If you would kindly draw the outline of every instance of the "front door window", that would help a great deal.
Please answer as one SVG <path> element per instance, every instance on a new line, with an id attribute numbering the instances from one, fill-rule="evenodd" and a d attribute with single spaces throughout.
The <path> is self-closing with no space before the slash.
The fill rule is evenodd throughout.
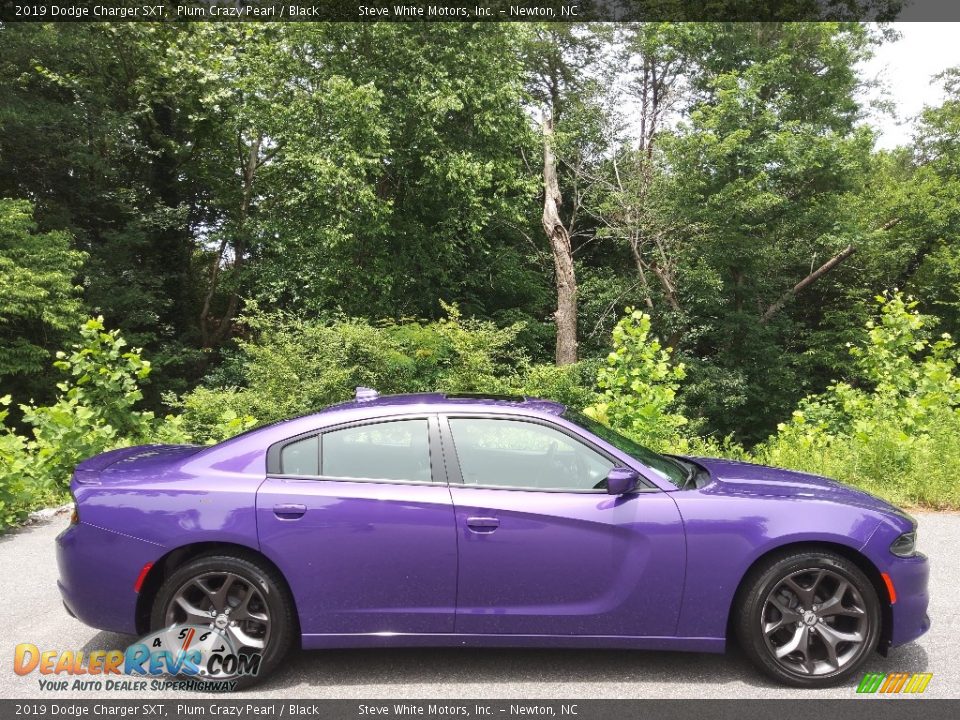
<path id="1" fill-rule="evenodd" d="M 537 423 L 515 420 L 487 418 L 450 418 L 449 422 L 463 478 L 464 485 L 541 490 L 587 491 L 604 489 L 606 477 L 614 463 L 585 444 L 554 428 Z"/>

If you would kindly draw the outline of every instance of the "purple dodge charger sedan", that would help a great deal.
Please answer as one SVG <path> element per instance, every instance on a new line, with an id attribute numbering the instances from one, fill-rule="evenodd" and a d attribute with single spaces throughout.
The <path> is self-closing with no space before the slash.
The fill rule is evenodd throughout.
<path id="1" fill-rule="evenodd" d="M 660 455 L 555 402 L 513 397 L 424 394 L 384 397 L 360 387 L 356 399 L 307 416 L 256 429 L 213 446 L 145 446 L 107 452 L 79 464 L 71 483 L 77 507 L 71 525 L 58 538 L 59 587 L 68 612 L 95 628 L 140 635 L 178 623 L 221 628 L 243 653 L 260 653 L 261 676 L 277 666 L 292 647 L 446 646 L 601 647 L 721 652 L 734 637 L 759 668 L 785 684 L 813 687 L 848 679 L 870 654 L 912 641 L 928 629 L 928 560 L 915 550 L 916 524 L 908 515 L 875 497 L 822 477 L 726 460 Z"/>

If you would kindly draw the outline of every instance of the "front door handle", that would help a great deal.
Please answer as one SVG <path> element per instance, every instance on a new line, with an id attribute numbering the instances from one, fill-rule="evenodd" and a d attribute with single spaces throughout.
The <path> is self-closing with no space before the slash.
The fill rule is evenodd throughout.
<path id="1" fill-rule="evenodd" d="M 498 518 L 492 517 L 468 517 L 466 521 L 467 526 L 472 532 L 479 533 L 491 533 L 499 527 L 500 522 Z"/>
<path id="2" fill-rule="evenodd" d="M 291 520 L 300 518 L 306 513 L 306 506 L 303 504 L 289 503 L 291 504 L 280 504 L 274 505 L 273 510 L 274 513 L 278 518 Z"/>

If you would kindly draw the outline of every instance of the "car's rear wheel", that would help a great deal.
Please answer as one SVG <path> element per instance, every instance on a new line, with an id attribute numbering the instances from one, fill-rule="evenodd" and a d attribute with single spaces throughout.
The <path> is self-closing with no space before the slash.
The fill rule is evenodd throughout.
<path id="1" fill-rule="evenodd" d="M 218 554 L 197 557 L 174 571 L 162 584 L 154 601 L 151 616 L 151 629 L 156 630 L 174 625 L 198 625 L 215 629 L 225 635 L 239 656 L 260 655 L 257 674 L 253 675 L 234 675 L 227 673 L 205 676 L 210 680 L 227 679 L 238 682 L 238 686 L 247 686 L 266 676 L 281 662 L 293 645 L 297 626 L 293 606 L 284 583 L 275 571 L 246 558 Z"/>
<path id="2" fill-rule="evenodd" d="M 800 687 L 818 687 L 840 683 L 853 675 L 877 646 L 880 629 L 880 604 L 874 586 L 861 570 L 846 558 L 828 551 L 794 553 L 773 558 L 754 570 L 747 580 L 740 596 L 735 628 L 740 645 L 756 666 L 781 682 Z"/>

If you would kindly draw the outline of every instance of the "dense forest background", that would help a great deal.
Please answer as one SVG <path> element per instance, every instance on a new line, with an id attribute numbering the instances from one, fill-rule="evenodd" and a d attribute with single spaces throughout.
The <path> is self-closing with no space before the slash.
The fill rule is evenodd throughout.
<path id="1" fill-rule="evenodd" d="M 925 109 L 912 144 L 892 151 L 876 150 L 857 65 L 893 33 L 884 26 L 842 23 L 569 25 L 501 24 L 75 24 L 8 24 L 0 28 L 0 394 L 9 395 L 6 422 L 20 449 L 39 441 L 38 409 L 83 400 L 62 373 L 88 384 L 90 354 L 123 360 L 138 382 L 121 389 L 137 412 L 184 416 L 184 432 L 201 441 L 241 426 L 345 397 L 353 381 L 377 382 L 384 391 L 503 382 L 586 406 L 605 396 L 609 420 L 634 429 L 657 422 L 743 454 L 797 421 L 797 408 L 823 392 L 875 393 L 885 385 L 877 353 L 898 347 L 912 370 L 936 360 L 938 393 L 953 382 L 954 352 L 935 339 L 960 327 L 960 74 L 945 67 L 946 103 Z M 646 404 L 615 406 L 632 381 L 630 362 L 644 370 L 635 394 L 656 386 Z M 80 342 L 80 350 L 54 364 L 56 351 Z M 915 381 L 906 395 L 929 405 Z M 124 356 L 119 337 L 143 352 Z M 149 377 L 136 362 L 150 359 Z"/>

